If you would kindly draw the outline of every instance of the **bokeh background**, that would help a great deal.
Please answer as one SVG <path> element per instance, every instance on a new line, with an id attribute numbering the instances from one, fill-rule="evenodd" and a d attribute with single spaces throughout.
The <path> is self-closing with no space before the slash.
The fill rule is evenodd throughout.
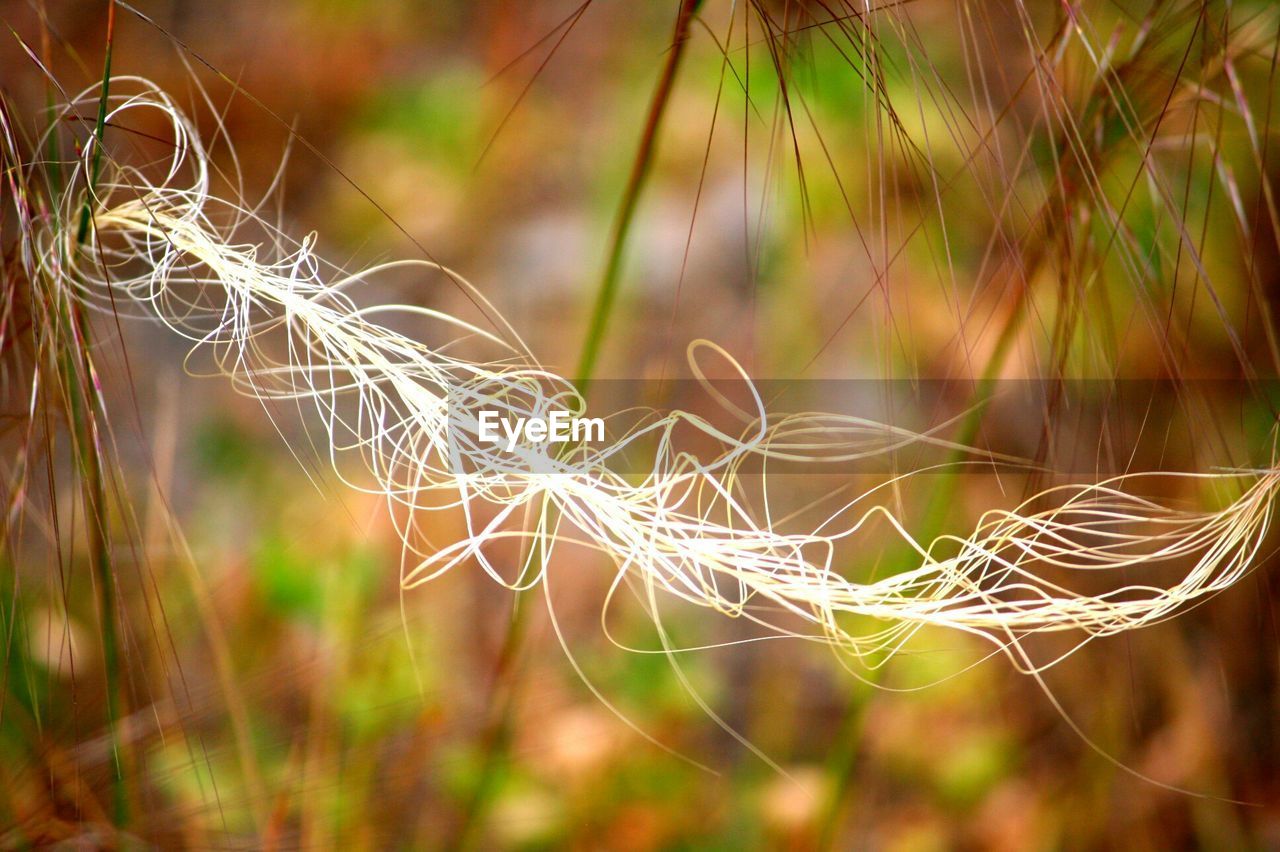
<path id="1" fill-rule="evenodd" d="M 116 9 L 114 73 L 144 75 L 170 90 L 217 144 L 214 155 L 242 194 L 295 236 L 317 231 L 323 255 L 348 267 L 427 253 L 465 276 L 509 319 L 544 365 L 573 375 L 640 151 L 653 151 L 625 238 L 618 300 L 602 340 L 598 380 L 689 376 L 684 350 L 697 337 L 717 341 L 756 376 L 792 380 L 951 380 L 962 392 L 924 426 L 949 421 L 1000 381 L 1065 379 L 1102 395 L 1111 379 L 1158 379 L 1175 405 L 1154 423 L 1142 404 L 1117 407 L 1082 425 L 1065 404 L 1015 421 L 959 419 L 948 434 L 1062 465 L 1062 475 L 938 474 L 894 495 L 895 506 L 920 529 L 961 532 L 986 508 L 1014 505 L 1032 489 L 1096 472 L 1151 467 L 1198 471 L 1270 458 L 1280 296 L 1276 217 L 1278 10 L 1267 2 L 902 2 L 868 6 L 786 0 L 680 3 L 351 0 L 173 2 Z M 4 695 L 0 715 L 0 842 L 214 847 L 479 848 L 1273 848 L 1280 844 L 1280 656 L 1274 550 L 1239 586 L 1165 625 L 1089 644 L 1035 680 L 964 635 L 921 632 L 901 654 L 871 669 L 813 642 L 758 642 L 735 620 L 685 606 L 663 609 L 663 627 L 683 643 L 725 646 L 671 658 L 619 649 L 601 627 L 609 564 L 566 548 L 544 588 L 516 596 L 466 567 L 409 593 L 399 590 L 400 544 L 379 502 L 341 487 L 307 439 L 306 417 L 264 410 L 220 380 L 183 375 L 184 343 L 148 324 L 101 322 L 95 340 L 111 427 L 113 558 L 123 653 L 123 768 L 117 773 L 106 732 L 100 616 L 56 429 L 6 522 L 3 561 Z M 71 94 L 101 78 L 106 3 L 5 0 L 0 13 Z M 32 134 L 41 127 L 50 84 L 7 31 L 0 52 L 6 106 Z M 443 276 L 406 276 L 359 295 L 469 314 L 469 300 Z M 841 558 L 853 579 L 899 569 L 903 554 L 884 530 Z M 625 603 L 608 614 L 609 635 L 640 650 L 659 648 L 650 614 Z M 23 444 L 31 387 L 5 369 L 5 451 Z M 1223 500 L 1221 488 L 1171 483 L 1155 496 L 1191 507 Z M 680 57 L 656 133 L 647 122 L 674 50 Z M 849 485 L 838 477 L 801 477 L 795 493 Z M 1033 648 L 1042 660 L 1072 645 L 1066 638 Z M 445 539 L 457 518 L 433 519 Z"/>

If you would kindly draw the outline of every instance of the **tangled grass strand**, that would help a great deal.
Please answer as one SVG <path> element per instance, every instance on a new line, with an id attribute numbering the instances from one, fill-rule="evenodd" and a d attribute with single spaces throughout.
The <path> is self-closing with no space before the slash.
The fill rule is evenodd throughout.
<path id="1" fill-rule="evenodd" d="M 311 403 L 323 424 L 332 467 L 347 485 L 385 498 L 404 546 L 401 585 L 413 588 L 466 563 L 476 563 L 497 582 L 516 590 L 538 584 L 558 545 L 570 542 L 597 550 L 617 571 L 609 597 L 627 580 L 725 615 L 752 619 L 776 633 L 821 639 L 874 666 L 926 624 L 966 632 L 992 642 L 1021 669 L 1035 672 L 1057 661 L 1034 662 L 1021 643 L 1032 634 L 1071 632 L 1082 642 L 1154 624 L 1234 584 L 1255 565 L 1269 529 L 1280 472 L 1127 473 L 1092 484 L 1051 487 L 1013 509 L 987 511 L 969 534 L 920 541 L 879 498 L 885 486 L 854 496 L 807 531 L 789 532 L 773 517 L 768 478 L 760 480 L 758 500 L 748 500 L 739 474 L 747 460 L 794 459 L 813 464 L 871 456 L 920 443 L 951 447 L 934 432 L 919 434 L 865 419 L 824 414 L 771 416 L 757 392 L 745 431 L 732 435 L 687 412 L 666 413 L 600 447 L 581 446 L 559 453 L 549 444 L 524 443 L 511 449 L 480 440 L 477 406 L 495 401 L 520 418 L 584 412 L 586 404 L 568 380 L 536 365 L 506 327 L 492 331 L 437 310 L 401 305 L 359 308 L 348 291 L 391 270 L 452 273 L 427 260 L 394 261 L 349 273 L 319 257 L 315 234 L 294 242 L 251 210 L 212 193 L 209 154 L 194 127 L 165 92 L 142 78 L 115 78 L 107 124 L 127 127 L 131 111 L 158 111 L 172 132 L 172 153 L 164 163 L 135 168 L 110 159 L 92 197 L 93 236 L 84 247 L 54 245 L 67 231 L 33 228 L 35 258 L 73 257 L 69 281 L 87 305 L 154 317 L 192 342 L 192 356 L 205 352 L 243 394 Z M 871 582 L 855 583 L 837 569 L 861 535 L 886 522 L 912 556 L 915 566 Z M 1225 482 L 1239 494 L 1218 510 L 1179 509 L 1137 494 L 1171 478 Z M 1103 593 L 1081 593 L 1049 576 L 1124 577 L 1125 568 L 1177 566 L 1179 579 L 1167 586 L 1119 582 Z M 442 546 L 431 545 L 420 522 L 425 512 L 448 508 L 462 511 L 466 535 Z M 650 470 L 631 479 L 614 471 L 609 462 L 644 438 L 656 445 Z M 678 450 L 673 433 L 685 423 L 718 441 L 723 451 L 704 460 Z M 527 557 L 513 577 L 487 555 L 486 545 L 507 538 L 522 541 Z M 428 321 L 443 342 L 431 346 L 391 327 L 403 317 Z M 496 349 L 495 359 L 481 362 L 450 353 L 467 338 Z M 65 222 L 86 202 L 82 191 L 68 190 L 56 208 Z M 67 106 L 67 115 L 98 97 L 90 88 Z M 692 352 L 729 357 L 711 344 L 699 343 Z M 349 459 L 357 459 L 367 475 L 348 476 Z M 240 236 L 252 227 L 267 235 L 257 241 Z"/>

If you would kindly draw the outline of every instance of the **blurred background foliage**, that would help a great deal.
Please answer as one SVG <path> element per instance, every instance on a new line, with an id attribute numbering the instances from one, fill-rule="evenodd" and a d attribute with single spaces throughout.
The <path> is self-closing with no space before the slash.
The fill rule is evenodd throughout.
<path id="1" fill-rule="evenodd" d="M 399 542 L 379 503 L 340 486 L 291 410 L 264 412 L 221 382 L 182 375 L 183 344 L 158 327 L 101 325 L 97 355 L 112 428 L 112 554 L 123 662 L 119 765 L 108 734 L 101 624 L 63 442 L 52 429 L 21 494 L 8 493 L 0 609 L 5 655 L 0 733 L 0 844 L 16 847 L 58 841 L 200 847 L 835 848 L 1275 847 L 1280 844 L 1280 721 L 1276 579 L 1271 558 L 1236 589 L 1165 625 L 1088 645 L 1037 683 L 963 636 L 925 631 L 886 666 L 869 672 L 812 643 L 752 642 L 670 657 L 615 648 L 599 613 L 610 579 L 601 558 L 565 549 L 544 587 L 514 598 L 477 571 L 458 570 L 422 589 L 399 591 Z M 758 376 L 891 379 L 1137 378 L 1231 380 L 1233 423 L 1203 424 L 1191 391 L 1175 425 L 1115 415 L 1116 443 L 1078 447 L 1107 471 L 1136 459 L 1188 471 L 1263 456 L 1275 413 L 1249 383 L 1276 377 L 1275 314 L 1280 298 L 1275 208 L 1278 11 L 1268 2 L 933 0 L 883 4 L 706 0 L 693 16 L 624 251 L 618 301 L 608 320 L 597 377 L 687 376 L 684 351 L 692 338 L 715 339 Z M 275 209 L 290 234 L 319 231 L 323 254 L 349 267 L 427 251 L 477 284 L 548 367 L 573 373 L 676 23 L 678 3 L 357 0 L 159 1 L 137 4 L 161 29 L 118 10 L 114 73 L 142 73 L 176 94 L 212 134 L 216 109 L 237 153 L 245 198 L 260 198 L 290 151 Z M 100 76 L 106 3 L 4 0 L 0 14 L 27 44 L 47 43 L 53 73 L 70 93 Z M 969 474 L 934 479 L 894 497 L 908 518 L 960 530 L 985 508 L 1015 503 L 1033 481 Z M 0 53 L 4 96 L 38 128 L 48 83 L 7 32 Z M 960 423 L 1025 455 L 1074 451 L 1051 411 L 1045 423 Z M 724 644 L 753 636 L 735 621 L 672 605 L 662 626 L 684 644 Z M 475 312 L 446 278 L 397 280 L 361 297 Z M 605 619 L 612 639 L 640 650 L 660 647 L 645 609 L 623 603 Z M 17 366 L 4 373 L 5 448 L 22 445 L 30 390 Z M 892 570 L 901 553 L 850 552 L 841 568 L 857 579 Z M 1160 496 L 1194 505 L 1216 497 L 1189 489 Z M 841 480 L 813 478 L 796 488 L 833 489 Z M 431 519 L 446 541 L 458 519 Z"/>

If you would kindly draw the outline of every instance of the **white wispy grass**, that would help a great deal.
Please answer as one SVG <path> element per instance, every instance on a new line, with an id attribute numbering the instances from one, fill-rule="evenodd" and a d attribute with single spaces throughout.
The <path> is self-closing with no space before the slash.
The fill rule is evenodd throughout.
<path id="1" fill-rule="evenodd" d="M 477 408 L 499 404 L 516 417 L 546 416 L 555 409 L 581 414 L 585 403 L 567 380 L 537 366 L 509 325 L 490 331 L 439 311 L 402 304 L 360 308 L 347 292 L 392 269 L 445 272 L 482 299 L 464 280 L 430 262 L 406 259 L 349 273 L 319 257 L 315 235 L 294 242 L 251 209 L 210 193 L 210 156 L 194 127 L 165 92 L 140 77 L 114 79 L 108 124 L 128 125 L 131 112 L 151 111 L 165 118 L 174 142 L 167 162 L 136 167 L 108 160 L 93 199 L 93 233 L 84 248 L 51 244 L 70 229 L 36 229 L 31 238 L 39 257 L 75 256 L 66 279 L 91 306 L 153 316 L 203 350 L 246 395 L 311 403 L 322 421 L 333 466 L 350 485 L 385 497 L 404 544 L 401 584 L 410 589 L 463 565 L 475 565 L 512 590 L 537 585 L 561 542 L 572 541 L 603 553 L 615 568 L 614 592 L 627 580 L 723 614 L 749 618 L 777 632 L 828 641 L 871 665 L 880 662 L 925 624 L 955 629 L 988 639 L 1022 670 L 1035 671 L 1057 661 L 1033 661 L 1021 641 L 1038 632 L 1072 632 L 1080 642 L 1153 624 L 1239 581 L 1255 563 L 1268 529 L 1280 475 L 1275 472 L 1141 473 L 1047 490 L 1012 510 L 989 510 L 969 534 L 921 542 L 887 506 L 890 482 L 846 500 L 823 521 L 797 533 L 774 519 L 769 496 L 774 480 L 762 478 L 749 498 L 739 471 L 748 459 L 801 459 L 820 472 L 825 463 L 883 453 L 920 441 L 949 447 L 935 434 L 916 434 L 860 418 L 818 414 L 772 417 L 759 398 L 749 429 L 731 436 L 692 414 L 670 411 L 606 445 L 561 451 L 549 444 L 523 444 L 511 450 L 478 439 Z M 886 521 L 914 557 L 913 567 L 872 582 L 856 583 L 839 570 L 861 555 L 877 521 Z M 1239 495 L 1219 509 L 1188 510 L 1143 497 L 1169 479 L 1221 480 Z M 466 534 L 448 543 L 430 544 L 420 519 L 438 509 L 461 509 Z M 636 478 L 615 473 L 609 461 L 646 435 L 656 445 L 650 471 Z M 713 458 L 697 458 L 676 449 L 672 434 L 681 422 L 705 431 L 723 447 Z M 446 344 L 431 346 L 392 329 L 398 314 L 437 322 Z M 486 556 L 487 542 L 520 538 L 528 558 L 513 574 Z M 1161 564 L 1179 568 L 1177 581 L 1161 586 L 1126 582 L 1126 569 Z M 482 363 L 451 354 L 453 340 L 478 339 L 503 351 L 497 360 Z M 80 189 L 59 200 L 59 215 L 72 222 L 85 200 Z M 1095 588 L 1103 574 L 1110 591 L 1088 595 L 1064 585 L 1075 574 Z M 93 88 L 74 99 L 68 113 L 98 100 Z M 357 458 L 370 476 L 343 476 Z M 703 342 L 697 348 L 728 360 L 724 351 Z"/>

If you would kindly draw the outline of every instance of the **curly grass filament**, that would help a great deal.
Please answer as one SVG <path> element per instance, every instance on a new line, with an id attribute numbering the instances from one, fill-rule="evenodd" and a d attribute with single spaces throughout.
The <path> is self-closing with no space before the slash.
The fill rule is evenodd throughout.
<path id="1" fill-rule="evenodd" d="M 139 77 L 116 79 L 107 120 L 116 127 L 131 110 L 160 111 L 173 133 L 172 156 L 159 171 L 107 163 L 93 196 L 93 233 L 77 257 L 80 294 L 89 305 L 131 305 L 193 341 L 192 354 L 207 351 L 240 391 L 267 400 L 310 401 L 324 424 L 333 468 L 348 485 L 385 497 L 404 545 L 401 584 L 410 589 L 471 561 L 508 589 L 536 586 L 558 543 L 574 542 L 606 555 L 622 579 L 730 616 L 749 618 L 779 633 L 821 639 L 874 666 L 926 624 L 963 631 L 990 641 L 1024 671 L 1037 671 L 1057 661 L 1034 663 L 1021 642 L 1033 634 L 1071 631 L 1083 641 L 1155 624 L 1239 581 L 1254 564 L 1269 528 L 1280 472 L 1121 475 L 1095 484 L 1052 487 L 1012 510 L 989 510 L 969 534 L 918 541 L 894 513 L 876 501 L 883 486 L 854 497 L 807 532 L 784 532 L 770 510 L 768 479 L 761 480 L 761 510 L 752 512 L 738 474 L 747 459 L 802 459 L 811 464 L 882 453 L 915 442 L 947 442 L 859 418 L 814 413 L 773 418 L 756 395 L 748 429 L 735 437 L 683 411 L 658 416 L 607 446 L 556 454 L 549 444 L 523 444 L 511 450 L 479 440 L 475 406 L 494 399 L 519 417 L 583 411 L 583 401 L 570 383 L 521 356 L 522 345 L 440 311 L 400 305 L 359 308 L 347 291 L 391 269 L 441 270 L 427 261 L 398 261 L 348 273 L 318 257 L 314 234 L 295 243 L 251 211 L 211 194 L 208 153 L 192 125 L 165 93 Z M 873 521 L 886 521 L 918 559 L 914 568 L 872 582 L 856 583 L 836 570 L 845 552 Z M 1174 509 L 1133 493 L 1165 476 L 1244 482 L 1241 495 L 1220 510 Z M 1191 567 L 1171 586 L 1124 583 L 1103 594 L 1083 594 L 1048 578 L 1049 573 L 1121 575 L 1126 567 L 1189 563 Z M 418 525 L 422 512 L 460 508 L 466 535 L 442 547 L 429 546 Z M 649 472 L 637 482 L 612 471 L 608 461 L 645 435 L 657 446 Z M 528 559 L 513 578 L 505 575 L 483 550 L 490 541 L 515 538 L 527 542 Z M 672 432 L 683 422 L 719 440 L 724 450 L 710 459 L 677 451 Z M 398 314 L 436 322 L 447 342 L 433 347 L 390 328 Z M 451 343 L 474 337 L 502 350 L 502 358 L 484 363 L 450 355 Z M 348 458 L 360 459 L 374 484 L 344 474 Z M 258 242 L 237 237 L 248 226 L 265 230 L 269 238 Z M 64 216 L 85 201 L 69 191 L 60 203 Z M 864 616 L 879 627 L 854 631 L 849 616 Z M 283 340 L 284 357 L 273 355 L 267 340 Z M 704 342 L 693 349 L 723 355 L 723 351 Z"/>

